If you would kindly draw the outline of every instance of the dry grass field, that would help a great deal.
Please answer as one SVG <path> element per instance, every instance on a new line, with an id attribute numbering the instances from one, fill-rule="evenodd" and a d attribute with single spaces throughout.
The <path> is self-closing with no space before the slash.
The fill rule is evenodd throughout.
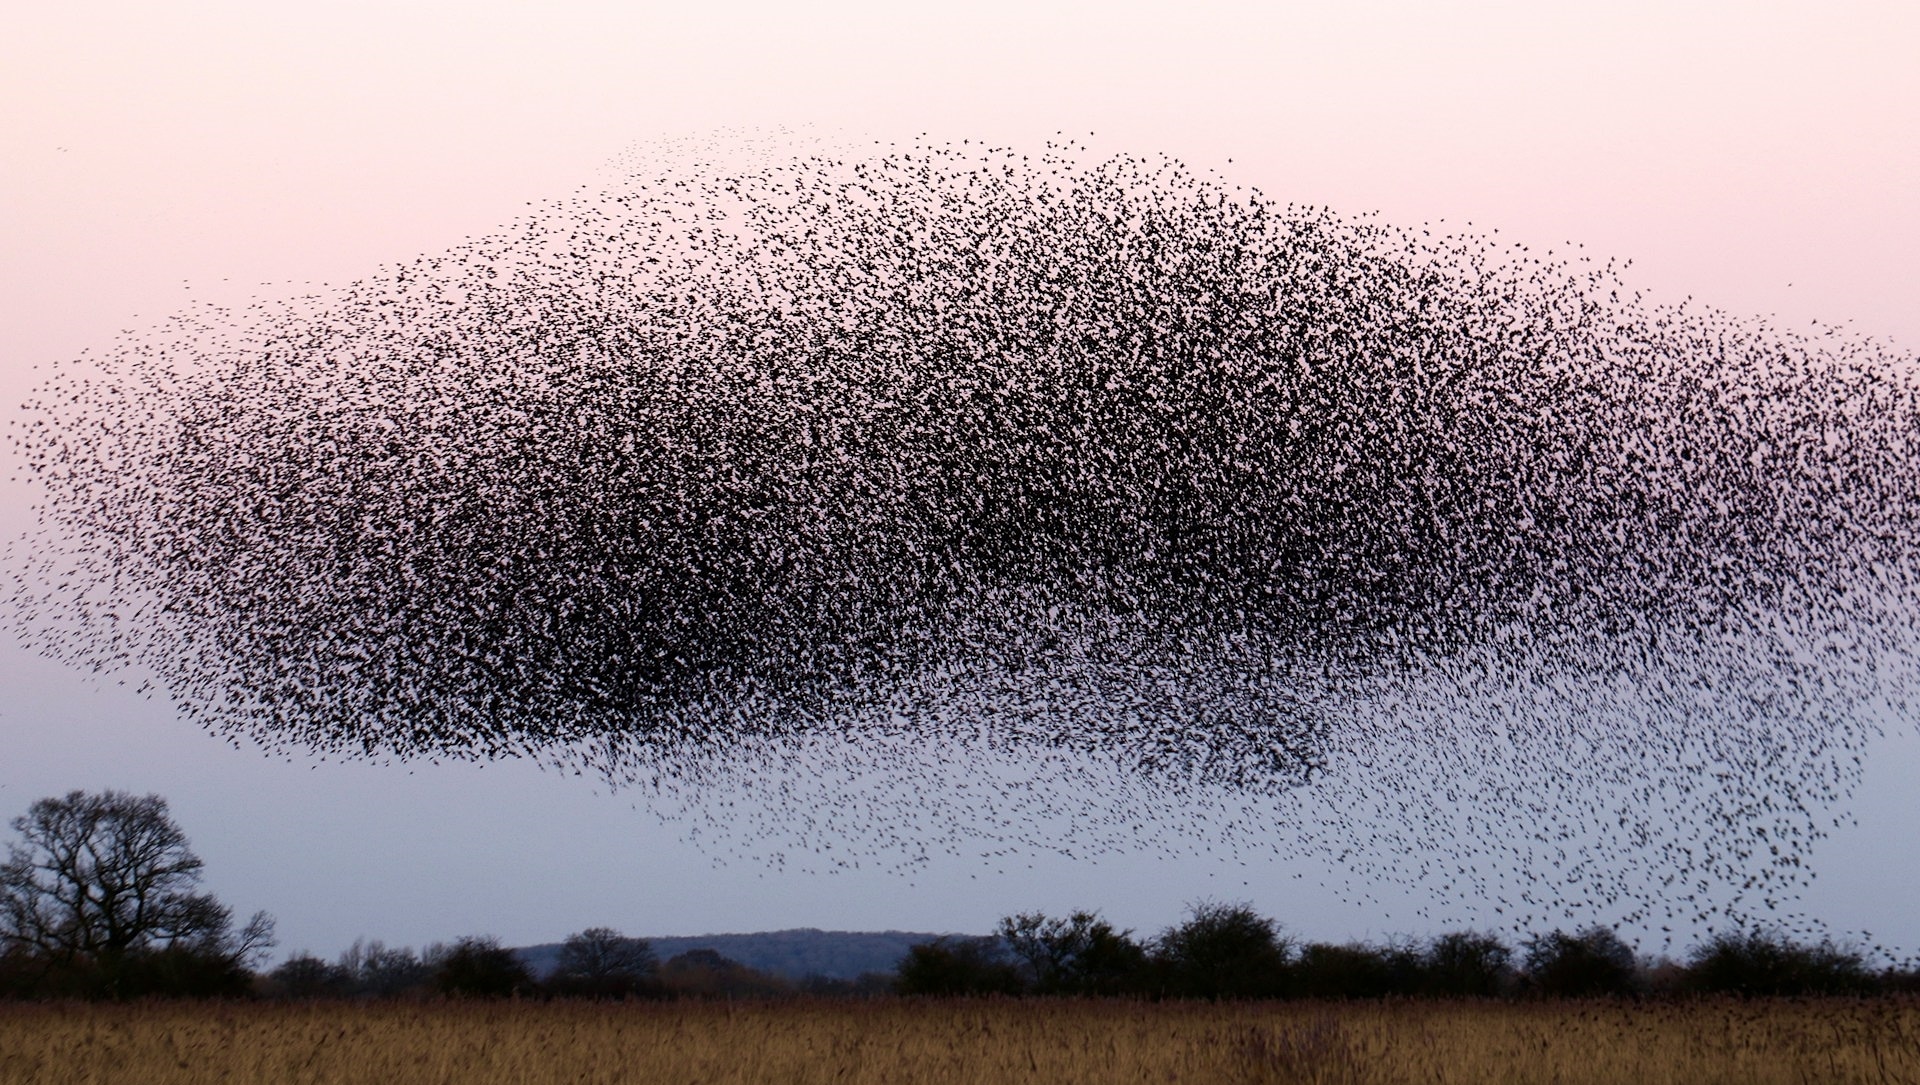
<path id="1" fill-rule="evenodd" d="M 1374 1083 L 1632 1083 L 1685 1085 L 1920 1082 L 1920 1000 L 1872 1000 L 1646 1003 L 1159 1004 L 1057 1001 L 933 1001 L 589 1004 L 487 1003 L 143 1004 L 0 1005 L 0 1083 L 384 1083 L 813 1083 L 1113 1083 L 1117 1082 Z"/>

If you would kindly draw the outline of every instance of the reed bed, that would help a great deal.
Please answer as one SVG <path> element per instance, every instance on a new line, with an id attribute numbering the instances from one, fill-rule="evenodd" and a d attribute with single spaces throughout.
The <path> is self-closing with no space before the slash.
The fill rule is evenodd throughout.
<path id="1" fill-rule="evenodd" d="M 1863 1000 L 1504 1003 L 1161 1003 L 1081 1001 L 939 1001 L 570 1004 L 566 1003 L 20 1004 L 0 1006 L 0 1083 L 183 1085 L 206 1082 L 289 1083 L 379 1082 L 388 1085 L 647 1083 L 1000 1083 L 1228 1082 L 1333 1085 L 1388 1083 L 1685 1084 L 1920 1083 L 1920 1002 L 1910 997 Z"/>

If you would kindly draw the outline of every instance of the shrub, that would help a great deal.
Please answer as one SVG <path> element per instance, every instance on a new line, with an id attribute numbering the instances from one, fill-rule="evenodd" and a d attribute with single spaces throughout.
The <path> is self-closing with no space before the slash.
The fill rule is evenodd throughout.
<path id="1" fill-rule="evenodd" d="M 251 993 L 253 976 L 244 964 L 216 948 L 176 945 L 133 952 L 120 964 L 116 994 L 121 997 L 239 998 Z"/>
<path id="2" fill-rule="evenodd" d="M 1357 943 L 1341 945 L 1311 943 L 1304 946 L 1292 965 L 1292 993 L 1311 998 L 1333 999 L 1376 998 L 1403 992 L 1406 988 L 1395 985 L 1395 966 L 1386 958 L 1389 951 Z"/>
<path id="3" fill-rule="evenodd" d="M 1777 931 L 1756 931 L 1717 934 L 1690 954 L 1689 985 L 1699 991 L 1757 996 L 1856 993 L 1872 985 L 1861 954 L 1845 951 L 1826 941 L 1813 945 L 1798 944 Z"/>
<path id="4" fill-rule="evenodd" d="M 1513 985 L 1512 950 L 1495 936 L 1468 931 L 1443 934 L 1432 941 L 1424 953 L 1422 990 L 1429 994 L 1453 997 L 1493 997 L 1506 992 Z"/>
<path id="5" fill-rule="evenodd" d="M 354 978 L 346 969 L 305 952 L 291 957 L 273 970 L 268 976 L 271 992 L 282 997 L 305 999 L 342 996 L 351 992 Z"/>
<path id="6" fill-rule="evenodd" d="M 1022 975 L 997 938 L 945 937 L 932 942 L 913 945 L 898 967 L 894 988 L 901 994 L 934 996 L 1011 995 L 1020 993 L 1024 986 Z"/>
<path id="7" fill-rule="evenodd" d="M 1163 933 L 1157 955 L 1163 992 L 1176 996 L 1218 999 L 1267 998 L 1283 994 L 1287 981 L 1289 943 L 1280 937 L 1277 923 L 1254 912 L 1249 905 L 1205 902 L 1192 906 L 1188 921 Z"/>
<path id="8" fill-rule="evenodd" d="M 694 949 L 671 958 L 660 967 L 660 981 L 665 992 L 672 995 L 700 998 L 731 998 L 770 997 L 790 993 L 791 985 L 781 978 L 748 967 L 711 949 Z"/>
<path id="9" fill-rule="evenodd" d="M 533 978 L 522 961 L 510 950 L 504 948 L 491 936 L 462 938 L 441 957 L 434 972 L 434 985 L 444 994 L 463 997 L 502 997 L 531 992 L 534 988 Z"/>
<path id="10" fill-rule="evenodd" d="M 1591 926 L 1571 936 L 1560 930 L 1530 938 L 1526 943 L 1524 967 L 1530 987 L 1539 994 L 1558 997 L 1587 997 L 1628 993 L 1636 989 L 1635 953 L 1610 928 Z"/>
<path id="11" fill-rule="evenodd" d="M 1066 918 L 1049 918 L 1037 912 L 1004 918 L 999 927 L 999 939 L 1025 965 L 1027 984 L 1035 993 L 1110 996 L 1139 990 L 1143 985 L 1147 955 L 1145 949 L 1132 939 L 1130 931 L 1119 931 L 1092 912 L 1079 911 Z"/>

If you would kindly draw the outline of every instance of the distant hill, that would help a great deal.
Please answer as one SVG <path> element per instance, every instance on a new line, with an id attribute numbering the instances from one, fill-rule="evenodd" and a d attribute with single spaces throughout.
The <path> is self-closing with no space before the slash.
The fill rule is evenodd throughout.
<path id="1" fill-rule="evenodd" d="M 661 961 L 693 949 L 710 949 L 751 968 L 797 980 L 812 975 L 851 980 L 869 972 L 892 973 L 911 945 L 931 941 L 942 935 L 920 932 L 836 932 L 808 928 L 758 933 L 646 938 Z M 561 946 L 558 942 L 514 949 L 536 976 L 545 976 L 554 969 Z"/>

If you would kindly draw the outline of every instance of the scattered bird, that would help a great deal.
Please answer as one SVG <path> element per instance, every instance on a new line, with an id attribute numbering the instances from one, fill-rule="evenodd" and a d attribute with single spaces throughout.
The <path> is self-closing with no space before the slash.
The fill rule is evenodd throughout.
<path id="1" fill-rule="evenodd" d="M 1913 358 L 1830 328 L 1809 336 L 1632 291 L 1615 263 L 1272 200 L 1157 156 L 1086 161 L 1064 140 L 1039 154 L 925 139 L 845 151 L 763 146 L 742 166 L 700 148 L 627 158 L 620 181 L 537 205 L 504 227 L 349 284 L 230 309 L 202 303 L 53 371 L 12 429 L 42 494 L 39 532 L 16 551 L 11 610 L 21 637 L 78 667 L 138 670 L 213 733 L 332 757 L 530 759 L 632 786 L 703 845 L 828 868 L 876 858 L 910 870 L 933 854 L 1282 851 L 1323 857 L 1356 900 L 1393 881 L 1529 921 L 1550 912 L 1696 919 L 1784 905 L 1877 733 L 1867 707 L 1904 695 L 1920 484 Z"/>

